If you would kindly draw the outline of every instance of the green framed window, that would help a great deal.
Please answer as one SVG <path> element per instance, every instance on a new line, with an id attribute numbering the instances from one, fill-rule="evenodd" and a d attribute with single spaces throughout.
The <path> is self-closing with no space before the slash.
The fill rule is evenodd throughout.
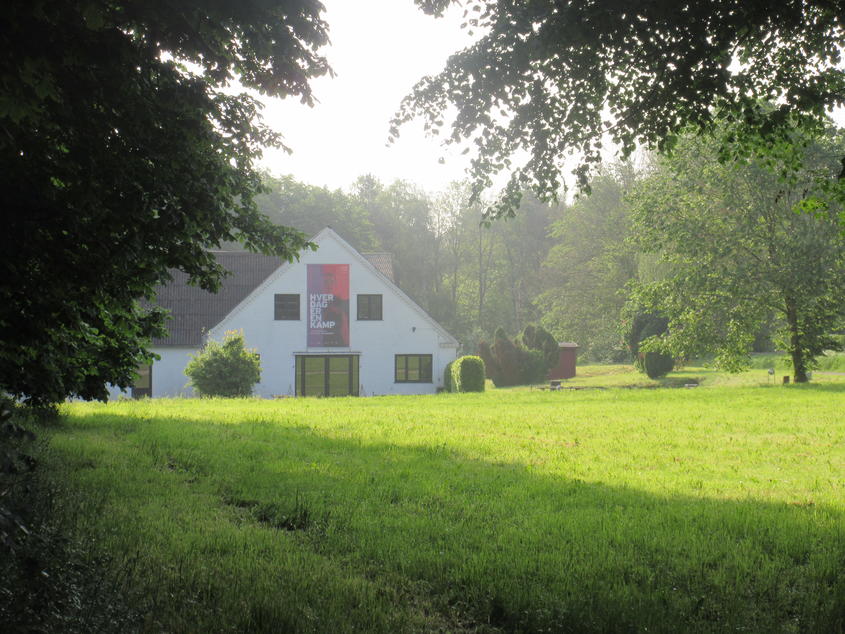
<path id="1" fill-rule="evenodd" d="M 296 396 L 358 396 L 359 376 L 359 355 L 296 355 L 295 360 L 296 384 Z"/>
<path id="2" fill-rule="evenodd" d="M 433 355 L 429 354 L 400 354 L 395 356 L 395 383 L 432 383 L 432 373 Z"/>

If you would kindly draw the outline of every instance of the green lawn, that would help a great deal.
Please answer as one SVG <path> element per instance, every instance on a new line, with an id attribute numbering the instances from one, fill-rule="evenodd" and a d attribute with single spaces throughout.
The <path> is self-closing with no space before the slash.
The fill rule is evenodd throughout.
<path id="1" fill-rule="evenodd" d="M 53 430 L 44 473 L 66 485 L 62 513 L 74 522 L 75 535 L 112 560 L 113 571 L 131 590 L 129 597 L 148 613 L 146 629 L 157 631 L 747 631 L 842 631 L 845 614 L 845 377 L 807 386 L 767 386 L 765 370 L 728 386 L 704 369 L 690 370 L 703 384 L 695 389 L 492 390 L 484 394 L 330 399 L 144 401 L 66 406 L 66 422 Z M 636 383 L 630 372 L 605 368 L 566 383 L 585 388 Z"/>

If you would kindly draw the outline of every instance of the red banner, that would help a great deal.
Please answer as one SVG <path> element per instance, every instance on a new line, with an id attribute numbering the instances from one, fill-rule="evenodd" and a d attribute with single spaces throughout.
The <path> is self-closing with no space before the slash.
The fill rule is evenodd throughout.
<path id="1" fill-rule="evenodd" d="M 307 342 L 308 347 L 349 347 L 349 264 L 308 264 L 307 269 L 308 318 L 309 324 Z"/>

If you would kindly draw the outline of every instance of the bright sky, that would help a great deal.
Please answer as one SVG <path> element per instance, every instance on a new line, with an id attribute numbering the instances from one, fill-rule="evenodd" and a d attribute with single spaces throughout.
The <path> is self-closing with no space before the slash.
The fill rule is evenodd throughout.
<path id="1" fill-rule="evenodd" d="M 276 175 L 291 174 L 302 182 L 334 188 L 348 188 L 360 174 L 371 173 L 387 184 L 398 178 L 408 180 L 432 192 L 444 189 L 450 181 L 461 179 L 467 162 L 457 149 L 444 150 L 437 139 L 426 138 L 419 123 L 406 125 L 397 143 L 387 147 L 388 125 L 401 100 L 422 76 L 440 71 L 449 55 L 469 44 L 469 36 L 459 28 L 463 11 L 457 8 L 439 20 L 423 14 L 411 0 L 323 0 L 332 43 L 324 52 L 337 76 L 312 82 L 313 91 L 319 103 L 312 109 L 294 99 L 268 101 L 263 115 L 269 125 L 284 135 L 286 145 L 293 149 L 292 156 L 278 150 L 266 151 L 262 165 Z"/>
<path id="2" fill-rule="evenodd" d="M 468 45 L 472 39 L 461 27 L 463 9 L 454 6 L 444 18 L 432 18 L 421 12 L 411 0 L 324 0 L 332 45 L 323 51 L 337 75 L 312 82 L 313 91 L 319 102 L 311 109 L 294 99 L 265 101 L 264 116 L 269 125 L 284 135 L 286 145 L 294 150 L 291 156 L 280 150 L 266 150 L 262 165 L 276 175 L 291 174 L 301 182 L 333 188 L 348 188 L 359 175 L 371 173 L 385 183 L 402 178 L 432 192 L 444 190 L 450 181 L 463 179 L 468 160 L 459 154 L 462 148 L 443 148 L 438 139 L 426 138 L 418 121 L 405 126 L 398 141 L 387 147 L 388 123 L 401 101 L 420 77 L 440 71 L 450 54 Z M 845 124 L 845 114 L 841 111 L 833 114 L 839 125 Z"/>

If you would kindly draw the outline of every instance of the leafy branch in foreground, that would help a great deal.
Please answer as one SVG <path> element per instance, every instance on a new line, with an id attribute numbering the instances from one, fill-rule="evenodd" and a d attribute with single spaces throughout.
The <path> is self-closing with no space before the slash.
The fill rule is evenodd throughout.
<path id="1" fill-rule="evenodd" d="M 163 314 L 142 308 L 135 300 L 152 295 L 155 285 L 168 279 L 168 269 L 181 269 L 203 288 L 216 289 L 224 273 L 207 250 L 237 239 L 248 248 L 291 260 L 308 244 L 301 232 L 274 225 L 259 213 L 254 197 L 263 187 L 254 163 L 264 147 L 281 144 L 279 135 L 260 123 L 260 103 L 247 94 L 233 95 L 224 91 L 234 79 L 269 96 L 294 95 L 311 104 L 310 80 L 330 71 L 317 50 L 328 41 L 320 2 L 201 1 L 175 4 L 105 0 L 76 3 L 35 0 L 8 5 L 0 18 L 0 85 L 0 171 L 3 175 L 0 204 L 8 221 L 0 235 L 0 278 L 0 390 L 36 404 L 59 401 L 70 395 L 105 399 L 107 383 L 128 387 L 152 337 L 162 332 Z"/>
<path id="2" fill-rule="evenodd" d="M 639 145 L 669 151 L 683 129 L 711 130 L 718 119 L 736 123 L 733 140 L 722 147 L 722 154 L 764 155 L 790 135 L 794 124 L 820 130 L 829 109 L 845 104 L 845 78 L 840 57 L 845 43 L 841 3 L 822 0 L 791 0 L 775 3 L 713 0 L 676 4 L 639 0 L 571 0 L 522 3 L 509 0 L 471 0 L 465 3 L 465 28 L 483 34 L 475 43 L 450 57 L 441 73 L 421 79 L 402 103 L 392 122 L 391 136 L 395 137 L 403 124 L 420 117 L 430 133 L 441 136 L 446 144 L 466 144 L 473 150 L 470 171 L 476 194 L 491 186 L 497 172 L 510 173 L 510 180 L 489 212 L 494 215 L 513 215 L 524 190 L 531 188 L 543 199 L 555 198 L 564 184 L 561 178 L 567 159 L 578 157 L 574 173 L 579 187 L 588 188 L 590 173 L 601 160 L 602 145 L 611 140 L 626 157 Z M 458 0 L 417 0 L 418 6 L 437 15 Z M 794 172 L 800 165 L 785 166 Z"/>

